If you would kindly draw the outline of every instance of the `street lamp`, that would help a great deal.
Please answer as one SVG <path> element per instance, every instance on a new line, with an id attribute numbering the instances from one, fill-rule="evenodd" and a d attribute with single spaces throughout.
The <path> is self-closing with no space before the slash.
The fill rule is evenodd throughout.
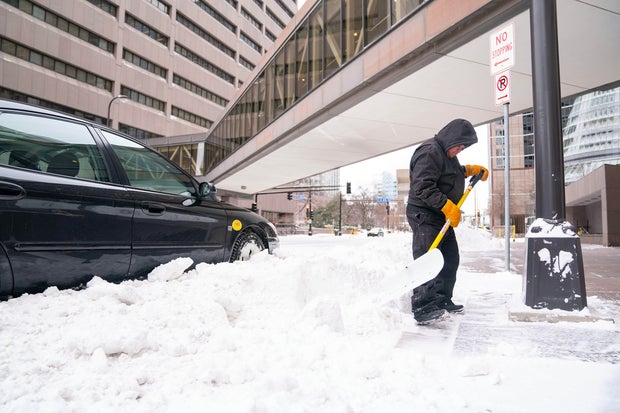
<path id="1" fill-rule="evenodd" d="M 117 95 L 111 99 L 108 105 L 107 117 L 106 122 L 106 126 L 110 127 L 110 112 L 112 103 L 117 99 L 123 99 L 128 97 L 125 95 Z"/>

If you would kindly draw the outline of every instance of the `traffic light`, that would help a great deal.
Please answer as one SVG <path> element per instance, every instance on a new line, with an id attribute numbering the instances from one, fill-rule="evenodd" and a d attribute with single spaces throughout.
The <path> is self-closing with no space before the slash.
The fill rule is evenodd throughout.
<path id="1" fill-rule="evenodd" d="M 352 183 L 348 182 L 346 184 L 346 192 L 347 194 L 351 194 L 351 184 Z"/>
<path id="2" fill-rule="evenodd" d="M 310 210 L 310 219 L 313 220 L 313 210 Z"/>
<path id="3" fill-rule="evenodd" d="M 253 212 L 257 212 L 258 211 L 257 207 L 257 203 L 253 202 L 251 208 L 251 209 Z"/>
<path id="4" fill-rule="evenodd" d="M 288 192 L 287 194 L 287 198 L 288 200 L 292 200 L 293 199 L 292 192 Z"/>
<path id="5" fill-rule="evenodd" d="M 310 211 L 309 206 L 306 206 L 306 219 L 309 219 L 310 215 Z"/>

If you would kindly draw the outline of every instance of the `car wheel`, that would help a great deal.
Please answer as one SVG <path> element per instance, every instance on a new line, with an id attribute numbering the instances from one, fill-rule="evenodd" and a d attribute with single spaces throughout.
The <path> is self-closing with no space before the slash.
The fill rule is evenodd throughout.
<path id="1" fill-rule="evenodd" d="M 262 251 L 266 248 L 265 244 L 259 235 L 252 231 L 245 231 L 239 235 L 234 245 L 230 260 L 230 262 L 237 261 L 247 261 L 255 254 Z"/>

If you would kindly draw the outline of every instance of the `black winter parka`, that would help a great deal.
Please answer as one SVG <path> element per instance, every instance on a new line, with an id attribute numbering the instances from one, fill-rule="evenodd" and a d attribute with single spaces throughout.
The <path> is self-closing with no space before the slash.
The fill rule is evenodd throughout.
<path id="1" fill-rule="evenodd" d="M 447 150 L 458 145 L 470 146 L 478 141 L 477 135 L 473 126 L 469 121 L 462 119 L 455 119 L 442 128 L 434 137 L 424 142 L 415 150 L 410 162 L 410 189 L 408 199 L 408 204 L 430 211 L 443 217 L 441 210 L 448 198 L 457 205 L 464 192 L 465 180 L 465 172 L 456 156 L 448 159 Z"/>

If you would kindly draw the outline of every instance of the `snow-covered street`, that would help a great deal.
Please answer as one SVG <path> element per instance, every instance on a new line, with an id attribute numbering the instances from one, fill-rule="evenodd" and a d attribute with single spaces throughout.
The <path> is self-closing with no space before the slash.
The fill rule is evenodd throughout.
<path id="1" fill-rule="evenodd" d="M 404 267 L 410 259 L 410 234 L 391 234 L 381 237 L 317 235 L 281 237 L 281 247 L 273 257 L 263 252 L 249 262 L 197 265 L 196 270 L 184 271 L 191 263 L 181 258 L 154 270 L 147 280 L 111 284 L 96 278 L 82 291 L 48 289 L 44 294 L 28 295 L 0 303 L 0 412 L 224 412 L 228 413 L 315 412 L 518 412 L 539 411 L 584 412 L 619 412 L 620 400 L 620 308 L 616 302 L 589 295 L 587 308 L 575 317 L 595 315 L 604 319 L 596 322 L 521 322 L 508 319 L 511 311 L 533 311 L 521 303 L 522 274 L 504 272 L 501 261 L 494 272 L 481 272 L 475 268 L 478 257 L 488 251 L 503 251 L 503 241 L 462 225 L 456 230 L 463 257 L 453 301 L 465 304 L 465 313 L 433 326 L 416 326 L 406 296 L 380 307 L 368 300 L 387 276 Z"/>

